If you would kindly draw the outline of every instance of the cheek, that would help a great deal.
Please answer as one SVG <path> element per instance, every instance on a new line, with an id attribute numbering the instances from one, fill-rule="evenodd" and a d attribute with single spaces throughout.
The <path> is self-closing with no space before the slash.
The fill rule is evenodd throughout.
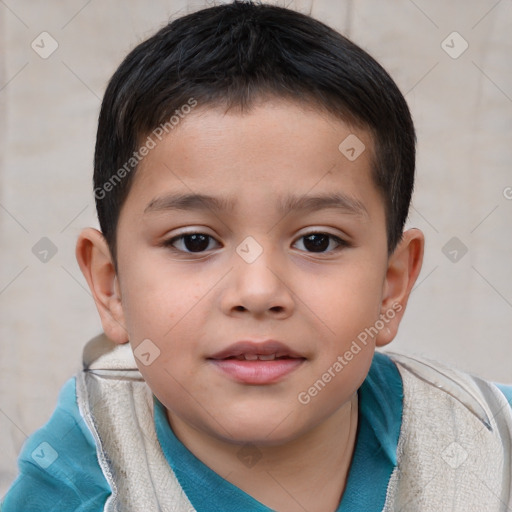
<path id="1" fill-rule="evenodd" d="M 203 285 L 183 272 L 171 271 L 171 265 L 160 258 L 147 259 L 134 257 L 123 269 L 123 288 L 122 301 L 126 324 L 129 334 L 134 341 L 142 337 L 169 338 L 177 327 L 182 328 L 188 323 L 181 320 L 189 317 L 193 310 L 207 290 L 207 282 Z"/>
<path id="2" fill-rule="evenodd" d="M 335 271 L 326 273 L 321 276 L 316 275 L 313 284 L 308 276 L 300 284 L 297 280 L 293 290 L 301 300 L 296 303 L 311 318 L 315 318 L 321 328 L 338 339 L 357 335 L 358 331 L 366 327 L 378 318 L 381 307 L 383 274 L 375 264 L 350 264 L 340 265 Z"/>
<path id="3" fill-rule="evenodd" d="M 129 279 L 124 281 L 123 298 L 123 308 L 130 341 L 140 371 L 157 396 L 161 398 L 159 391 L 165 390 L 164 396 L 171 396 L 179 400 L 183 390 L 180 386 L 180 382 L 198 382 L 194 373 L 198 370 L 197 357 L 202 353 L 199 344 L 202 337 L 201 325 L 204 321 L 204 309 L 201 297 L 206 293 L 208 282 L 200 287 L 196 279 L 184 273 L 171 272 L 168 263 L 154 260 L 150 263 L 143 264 L 141 259 L 134 258 L 123 270 Z M 157 348 L 152 348 L 159 356 L 149 365 L 144 365 L 142 360 L 137 358 L 137 348 L 143 340 L 150 340 Z"/>
<path id="4" fill-rule="evenodd" d="M 309 395 L 309 388 L 315 397 L 316 406 L 333 412 L 341 400 L 348 399 L 364 380 L 372 360 L 375 343 L 375 336 L 370 335 L 368 329 L 378 320 L 380 312 L 383 276 L 374 262 L 370 265 L 363 262 L 342 266 L 327 279 L 322 279 L 318 285 L 302 291 L 308 299 L 315 314 L 315 330 L 320 335 L 316 342 L 316 360 L 312 366 L 303 390 Z"/>

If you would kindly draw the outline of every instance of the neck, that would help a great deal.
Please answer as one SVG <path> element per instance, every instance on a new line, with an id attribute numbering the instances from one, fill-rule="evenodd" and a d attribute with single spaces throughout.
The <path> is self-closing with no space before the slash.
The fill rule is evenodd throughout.
<path id="1" fill-rule="evenodd" d="M 358 401 L 356 392 L 352 399 L 321 423 L 298 438 L 276 446 L 246 445 L 244 449 L 238 444 L 229 443 L 218 439 L 190 427 L 174 415 L 167 413 L 169 421 L 175 434 L 186 447 L 201 461 L 222 477 L 265 505 L 279 512 L 318 512 L 335 511 L 343 495 L 355 445 L 358 420 Z"/>

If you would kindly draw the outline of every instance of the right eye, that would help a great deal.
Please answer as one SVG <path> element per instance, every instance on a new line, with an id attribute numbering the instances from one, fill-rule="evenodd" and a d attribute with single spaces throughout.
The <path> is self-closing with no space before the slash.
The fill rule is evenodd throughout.
<path id="1" fill-rule="evenodd" d="M 176 236 L 168 240 L 164 241 L 163 246 L 171 248 L 172 251 L 187 253 L 201 253 L 209 249 L 210 241 L 215 240 L 214 238 L 209 235 L 202 233 L 188 233 Z"/>

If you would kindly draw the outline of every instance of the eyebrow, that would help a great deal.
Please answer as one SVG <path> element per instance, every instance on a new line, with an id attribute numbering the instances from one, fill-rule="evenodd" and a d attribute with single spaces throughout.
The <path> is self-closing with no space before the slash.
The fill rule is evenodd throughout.
<path id="1" fill-rule="evenodd" d="M 368 217 L 368 211 L 360 200 L 342 193 L 331 193 L 326 195 L 308 196 L 298 196 L 288 195 L 280 200 L 278 208 L 279 213 L 286 214 L 293 212 L 308 212 L 326 209 L 336 209 L 345 213 Z M 223 211 L 232 211 L 235 205 L 235 200 L 227 198 L 194 193 L 188 194 L 172 194 L 152 199 L 145 208 L 144 213 L 167 211 L 171 210 L 184 211 L 205 211 L 210 210 L 217 213 Z"/>
<path id="2" fill-rule="evenodd" d="M 208 195 L 191 193 L 192 194 L 172 194 L 161 197 L 154 198 L 145 208 L 144 213 L 172 210 L 196 210 L 200 211 L 211 210 L 215 212 L 219 212 L 223 210 L 232 210 L 234 206 L 234 202 L 225 198 L 220 198 Z"/>

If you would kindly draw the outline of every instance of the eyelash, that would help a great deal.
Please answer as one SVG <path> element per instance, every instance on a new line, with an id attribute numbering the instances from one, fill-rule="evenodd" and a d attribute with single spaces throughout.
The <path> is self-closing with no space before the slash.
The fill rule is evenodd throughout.
<path id="1" fill-rule="evenodd" d="M 214 239 L 212 236 L 205 233 L 197 232 L 187 232 L 164 241 L 162 245 L 170 249 L 174 252 L 178 253 L 194 255 L 201 255 L 207 252 L 209 250 L 194 252 L 190 251 L 186 251 L 173 247 L 173 245 L 176 241 L 181 240 L 188 236 L 198 235 L 202 235 L 210 239 Z M 336 242 L 338 245 L 334 250 L 320 252 L 306 251 L 310 254 L 327 254 L 339 251 L 344 248 L 350 247 L 349 243 L 335 235 L 320 231 L 311 231 L 300 236 L 298 240 L 306 238 L 313 235 L 321 235 L 326 236 Z"/>

